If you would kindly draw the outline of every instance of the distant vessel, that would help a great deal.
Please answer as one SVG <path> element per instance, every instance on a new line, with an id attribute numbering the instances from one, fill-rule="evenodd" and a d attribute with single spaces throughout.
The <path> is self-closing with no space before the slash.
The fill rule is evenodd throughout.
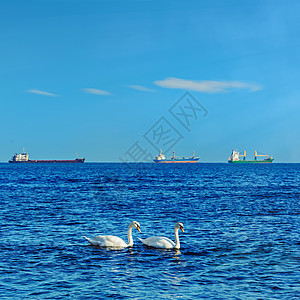
<path id="1" fill-rule="evenodd" d="M 78 157 L 74 160 L 33 160 L 29 159 L 29 154 L 24 152 L 24 150 L 23 149 L 23 153 L 16 153 L 9 162 L 10 163 L 84 163 L 85 159 L 86 158 L 78 158 Z"/>
<path id="2" fill-rule="evenodd" d="M 257 151 L 255 151 L 255 153 L 254 160 L 246 160 L 246 152 L 245 150 L 241 156 L 237 150 L 233 150 L 231 155 L 228 160 L 228 163 L 272 163 L 274 159 L 268 155 L 261 154 L 257 154 Z M 262 160 L 256 159 L 259 157 L 266 157 Z M 240 159 L 240 157 L 243 157 L 243 159 Z"/>
<path id="3" fill-rule="evenodd" d="M 160 152 L 156 157 L 154 160 L 155 163 L 197 163 L 200 157 L 195 157 L 194 153 L 193 152 L 193 157 L 187 158 L 181 157 L 183 158 L 177 157 L 175 157 L 175 151 L 173 151 L 173 155 L 172 158 L 168 159 L 165 156 L 162 152 L 161 150 Z"/>

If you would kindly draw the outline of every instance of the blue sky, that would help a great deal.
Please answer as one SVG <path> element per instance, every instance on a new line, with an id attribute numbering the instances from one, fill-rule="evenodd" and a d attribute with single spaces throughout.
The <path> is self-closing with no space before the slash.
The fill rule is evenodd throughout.
<path id="1" fill-rule="evenodd" d="M 299 162 L 300 150 L 300 87 L 300 44 L 299 1 L 171 1 L 124 1 L 54 0 L 30 1 L 2 1 L 0 5 L 1 63 L 0 73 L 1 117 L 0 161 L 5 162 L 16 152 L 21 152 L 23 147 L 29 152 L 32 159 L 66 159 L 75 157 L 76 152 L 91 162 L 128 160 L 128 150 L 137 142 L 141 148 L 154 155 L 158 151 L 143 137 L 162 116 L 183 136 L 173 148 L 178 155 L 188 155 L 195 151 L 203 162 L 226 162 L 232 149 L 246 150 L 249 157 L 253 157 L 254 150 L 273 155 L 276 162 Z M 206 116 L 199 115 L 187 131 L 168 111 L 187 91 L 208 111 Z"/>

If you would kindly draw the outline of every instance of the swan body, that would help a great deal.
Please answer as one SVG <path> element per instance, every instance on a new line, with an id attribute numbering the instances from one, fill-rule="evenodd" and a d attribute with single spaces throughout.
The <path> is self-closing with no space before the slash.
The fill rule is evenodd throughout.
<path id="1" fill-rule="evenodd" d="M 143 244 L 148 246 L 151 247 L 165 249 L 180 249 L 180 245 L 179 238 L 178 230 L 181 229 L 184 233 L 183 224 L 179 222 L 175 224 L 175 243 L 171 240 L 168 238 L 160 236 L 154 236 L 144 239 L 139 239 Z"/>
<path id="2" fill-rule="evenodd" d="M 140 225 L 138 222 L 134 221 L 130 223 L 130 224 L 127 231 L 128 240 L 128 244 L 122 239 L 116 236 L 108 235 L 100 235 L 96 237 L 92 238 L 88 238 L 84 236 L 89 243 L 94 246 L 105 247 L 118 248 L 122 248 L 129 247 L 133 246 L 132 229 L 132 228 L 136 228 L 140 233 Z"/>

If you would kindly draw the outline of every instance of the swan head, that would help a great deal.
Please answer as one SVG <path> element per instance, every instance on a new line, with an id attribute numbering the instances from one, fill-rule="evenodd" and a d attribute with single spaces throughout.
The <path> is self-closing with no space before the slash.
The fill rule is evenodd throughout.
<path id="1" fill-rule="evenodd" d="M 130 227 L 133 227 L 136 228 L 141 234 L 140 225 L 137 221 L 133 221 L 132 223 L 131 221 Z"/>
<path id="2" fill-rule="evenodd" d="M 181 229 L 182 233 L 183 231 L 184 233 L 183 224 L 179 222 L 175 224 L 175 229 Z"/>

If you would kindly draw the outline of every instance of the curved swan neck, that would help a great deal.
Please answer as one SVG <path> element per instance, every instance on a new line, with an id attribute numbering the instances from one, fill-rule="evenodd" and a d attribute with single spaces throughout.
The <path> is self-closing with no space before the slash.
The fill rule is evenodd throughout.
<path id="1" fill-rule="evenodd" d="M 133 226 L 130 224 L 128 228 L 127 234 L 128 240 L 128 246 L 133 246 L 132 230 L 132 228 Z"/>
<path id="2" fill-rule="evenodd" d="M 181 248 L 180 247 L 179 234 L 178 235 L 179 228 L 175 228 L 175 244 L 174 248 L 177 249 Z"/>

